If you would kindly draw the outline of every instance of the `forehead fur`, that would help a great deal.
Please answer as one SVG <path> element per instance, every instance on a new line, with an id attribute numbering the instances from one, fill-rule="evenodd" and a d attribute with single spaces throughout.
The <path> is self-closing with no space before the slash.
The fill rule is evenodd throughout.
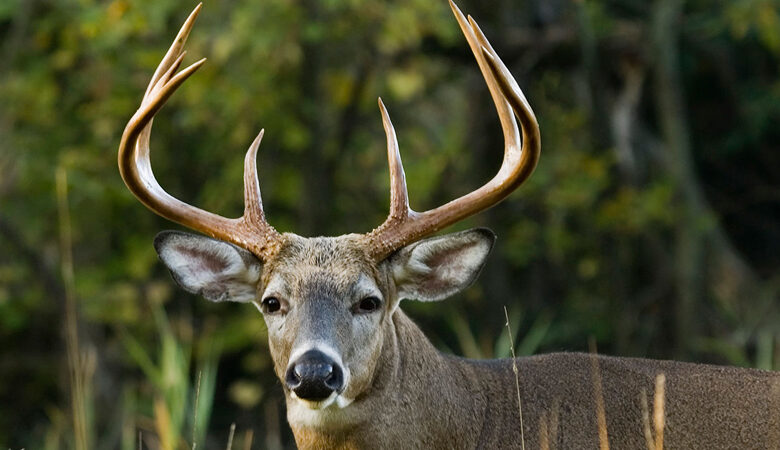
<path id="1" fill-rule="evenodd" d="M 291 234 L 285 234 L 283 243 L 279 251 L 271 260 L 266 262 L 263 273 L 263 282 L 267 283 L 271 274 L 300 274 L 302 277 L 322 269 L 339 278 L 343 277 L 344 281 L 353 280 L 360 272 L 367 272 L 370 276 L 377 278 L 377 266 L 367 252 L 360 235 L 346 235 L 335 237 L 321 237 L 307 238 Z"/>

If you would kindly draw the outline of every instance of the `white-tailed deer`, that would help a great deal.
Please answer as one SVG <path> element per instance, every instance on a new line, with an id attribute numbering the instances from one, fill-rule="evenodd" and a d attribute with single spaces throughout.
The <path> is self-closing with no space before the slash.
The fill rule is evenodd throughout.
<path id="1" fill-rule="evenodd" d="M 265 221 L 256 171 L 256 154 L 263 132 L 250 147 L 245 160 L 245 213 L 238 219 L 227 219 L 181 202 L 165 192 L 154 178 L 148 153 L 152 118 L 177 88 L 203 64 L 203 59 L 177 73 L 184 54 L 182 48 L 201 6 L 190 15 L 153 76 L 140 106 L 123 133 L 118 156 L 121 175 L 132 193 L 153 212 L 210 237 L 170 231 L 159 234 L 154 246 L 180 286 L 211 300 L 253 303 L 261 310 L 267 324 L 271 355 L 286 395 L 288 419 L 300 448 L 488 448 L 603 448 L 607 442 L 617 449 L 635 449 L 665 444 L 672 449 L 704 448 L 777 449 L 780 444 L 780 374 L 764 371 L 582 354 L 553 354 L 516 359 L 517 373 L 513 371 L 513 360 L 472 361 L 439 353 L 399 307 L 400 300 L 439 301 L 467 287 L 477 276 L 493 244 L 494 234 L 482 228 L 426 239 L 422 238 L 501 201 L 531 175 L 540 154 L 540 134 L 535 116 L 517 84 L 474 21 L 450 4 L 483 74 L 497 110 L 505 141 L 503 164 L 495 177 L 479 189 L 437 208 L 421 213 L 410 210 L 395 132 L 383 103 L 379 103 L 387 138 L 391 185 L 390 215 L 384 223 L 367 234 L 309 238 L 278 232 Z M 656 393 L 656 376 L 665 375 L 665 396 Z"/>

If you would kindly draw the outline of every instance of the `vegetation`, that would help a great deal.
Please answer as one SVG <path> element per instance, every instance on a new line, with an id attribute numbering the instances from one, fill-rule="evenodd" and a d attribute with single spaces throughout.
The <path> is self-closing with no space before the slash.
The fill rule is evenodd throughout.
<path id="1" fill-rule="evenodd" d="M 508 357 L 511 343 L 518 355 L 561 350 L 586 350 L 591 339 L 602 353 L 699 361 L 780 369 L 780 200 L 780 134 L 780 4 L 771 0 L 531 0 L 461 1 L 461 7 L 475 16 L 524 89 L 541 123 L 543 148 L 541 163 L 531 180 L 505 202 L 457 227 L 488 226 L 498 234 L 499 242 L 477 286 L 443 304 L 403 304 L 438 347 L 469 357 Z M 3 0 L 0 4 L 0 375 L 0 447 L 102 449 L 155 448 L 222 448 L 231 436 L 234 448 L 286 448 L 293 445 L 284 418 L 281 390 L 271 368 L 262 317 L 248 305 L 208 303 L 176 288 L 152 249 L 154 233 L 174 226 L 144 209 L 125 188 L 116 170 L 116 148 L 124 125 L 139 104 L 146 82 L 192 6 L 171 0 Z M 260 128 L 267 129 L 258 162 L 268 218 L 279 230 L 314 236 L 368 231 L 385 218 L 388 201 L 384 137 L 375 99 L 381 94 L 393 117 L 405 162 L 413 208 L 426 210 L 483 184 L 501 164 L 501 133 L 486 89 L 445 0 L 265 0 L 206 3 L 188 45 L 189 62 L 204 56 L 210 59 L 159 114 L 152 141 L 157 178 L 174 196 L 225 216 L 241 214 L 243 153 Z M 506 333 L 505 305 L 514 335 Z"/>

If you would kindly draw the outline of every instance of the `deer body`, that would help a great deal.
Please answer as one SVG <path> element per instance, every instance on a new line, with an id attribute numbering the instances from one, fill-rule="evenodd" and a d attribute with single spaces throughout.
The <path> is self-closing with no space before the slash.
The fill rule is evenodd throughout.
<path id="1" fill-rule="evenodd" d="M 646 449 L 645 424 L 640 398 L 643 389 L 652 397 L 656 376 L 661 373 L 666 375 L 665 441 L 669 449 L 776 449 L 780 444 L 780 376 L 772 372 L 667 361 L 599 356 L 579 353 L 557 353 L 517 359 L 521 389 L 524 432 L 521 439 L 520 418 L 511 359 L 476 361 L 440 354 L 427 340 L 419 328 L 400 309 L 386 325 L 385 342 L 390 344 L 382 352 L 375 386 L 365 394 L 365 414 L 356 415 L 356 423 L 328 424 L 302 423 L 288 412 L 288 418 L 300 449 L 351 448 L 418 449 L 488 449 L 521 448 L 522 438 L 527 449 L 599 449 L 599 425 L 597 419 L 597 395 L 594 388 L 594 359 L 604 380 L 603 390 L 609 446 L 618 449 Z"/>
<path id="2" fill-rule="evenodd" d="M 379 101 L 386 135 L 391 182 L 390 214 L 385 222 L 368 234 L 307 238 L 277 231 L 264 219 L 255 159 L 263 133 L 252 143 L 245 159 L 245 213 L 238 219 L 225 218 L 184 203 L 167 194 L 153 176 L 149 155 L 152 118 L 177 88 L 203 64 L 202 60 L 177 73 L 183 56 L 183 46 L 201 6 L 190 15 L 151 80 L 140 107 L 125 128 L 118 154 L 120 173 L 133 195 L 156 213 L 210 237 L 172 231 L 160 233 L 153 244 L 179 286 L 214 301 L 233 301 L 255 304 L 266 320 L 270 353 L 286 396 L 288 420 L 300 448 L 322 449 L 339 448 L 441 449 L 502 448 L 604 448 L 607 440 L 615 448 L 643 448 L 653 440 L 644 399 L 653 392 L 657 374 L 666 376 L 665 441 L 670 448 L 778 448 L 780 437 L 780 375 L 771 372 L 578 354 L 557 354 L 517 359 L 517 376 L 510 360 L 473 361 L 440 354 L 399 307 L 402 300 L 440 301 L 464 289 L 476 279 L 495 241 L 489 230 L 477 229 L 424 239 L 439 230 L 501 201 L 531 175 L 540 154 L 540 135 L 535 116 L 519 87 L 475 22 L 449 3 L 476 59 L 494 101 L 503 130 L 505 143 L 503 163 L 496 176 L 479 189 L 425 213 L 411 211 L 395 132 L 384 105 Z"/>
<path id="3" fill-rule="evenodd" d="M 327 398 L 301 399 L 289 382 L 284 384 L 288 420 L 300 449 L 379 448 L 427 449 L 520 448 L 523 441 L 530 448 L 573 449 L 600 447 L 599 402 L 603 403 L 606 438 L 613 448 L 644 448 L 657 375 L 666 376 L 665 439 L 668 448 L 701 449 L 739 448 L 771 449 L 780 444 L 780 374 L 764 371 L 664 361 L 570 353 L 558 353 L 517 359 L 521 406 L 518 402 L 512 360 L 469 360 L 439 353 L 398 305 L 415 290 L 417 297 L 432 296 L 431 289 L 447 289 L 447 280 L 434 276 L 438 272 L 462 271 L 453 278 L 463 281 L 475 276 L 493 241 L 487 230 L 472 230 L 427 240 L 405 248 L 378 265 L 372 265 L 354 236 L 309 239 L 287 234 L 278 254 L 258 270 L 261 261 L 228 244 L 179 232 L 162 232 L 156 243 L 161 257 L 183 287 L 213 299 L 223 298 L 222 291 L 232 291 L 233 298 L 241 298 L 236 283 L 258 291 L 246 297 L 265 313 L 272 357 L 278 377 L 286 382 L 297 356 L 315 350 L 337 355 L 333 360 L 348 374 L 345 387 Z M 345 311 L 366 295 L 381 298 L 381 306 L 372 312 L 354 316 Z M 285 299 L 283 318 L 254 297 Z M 189 277 L 204 266 L 233 268 L 213 277 Z M 241 257 L 199 260 L 197 255 L 217 254 L 234 251 Z M 408 268 L 427 264 L 427 277 L 417 278 Z M 207 289 L 194 283 L 205 278 L 211 279 Z M 643 395 L 651 406 L 641 406 Z M 254 281 L 251 273 L 264 274 Z"/>

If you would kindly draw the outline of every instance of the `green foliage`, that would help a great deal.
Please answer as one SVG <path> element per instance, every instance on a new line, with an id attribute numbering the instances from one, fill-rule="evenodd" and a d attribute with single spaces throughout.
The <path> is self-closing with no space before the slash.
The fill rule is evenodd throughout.
<path id="1" fill-rule="evenodd" d="M 190 423 L 188 428 L 192 433 L 192 443 L 204 442 L 213 402 L 216 377 L 216 364 L 220 350 L 217 343 L 210 342 L 197 369 L 197 378 L 195 382 L 190 382 L 191 351 L 181 339 L 175 335 L 165 314 L 158 305 L 153 310 L 159 341 L 156 358 L 149 354 L 146 346 L 134 338 L 127 332 L 122 332 L 120 336 L 127 353 L 155 389 L 153 413 L 155 428 L 160 447 L 166 449 L 180 448 L 187 440 L 185 423 Z"/>
<path id="2" fill-rule="evenodd" d="M 776 129 L 780 112 L 780 8 L 775 0 L 690 1 L 679 21 L 679 95 L 687 109 L 690 162 L 673 149 L 662 121 L 666 114 L 649 30 L 655 4 L 633 0 L 566 2 L 463 2 L 460 7 L 474 14 L 525 90 L 542 127 L 543 154 L 534 176 L 503 204 L 458 226 L 488 225 L 500 238 L 480 283 L 443 304 L 403 304 L 439 348 L 470 357 L 506 357 L 512 342 L 518 356 L 557 350 L 585 350 L 592 336 L 602 352 L 693 359 L 778 369 L 778 238 Z M 256 446 L 290 445 L 289 429 L 279 426 L 281 395 L 267 349 L 264 322 L 249 305 L 210 304 L 175 287 L 150 246 L 156 232 L 174 226 L 144 209 L 125 188 L 116 170 L 116 145 L 127 120 L 137 108 L 149 78 L 188 11 L 173 0 L 75 0 L 56 2 L 4 0 L 0 4 L 0 380 L 0 447 L 71 448 L 72 435 L 66 360 L 61 330 L 64 304 L 60 275 L 54 174 L 58 166 L 68 170 L 81 343 L 85 353 L 95 356 L 91 404 L 95 413 L 95 448 L 136 449 L 139 430 L 146 447 L 222 447 L 234 421 L 239 432 L 254 430 Z M 267 130 L 258 161 L 267 217 L 277 228 L 309 236 L 368 231 L 384 218 L 388 202 L 385 143 L 375 99 L 381 95 L 394 120 L 406 167 L 412 207 L 422 211 L 460 196 L 488 180 L 499 166 L 503 144 L 489 95 L 445 1 L 415 0 L 265 0 L 206 3 L 189 41 L 187 62 L 206 56 L 209 62 L 178 91 L 154 122 L 152 161 L 158 181 L 175 197 L 220 214 L 237 217 L 242 211 L 242 153 L 261 129 Z M 698 267 L 701 295 L 690 316 L 678 315 L 681 235 L 684 226 L 710 237 Z M 708 205 L 703 215 L 690 220 L 687 187 L 697 188 Z M 676 168 L 691 163 L 695 176 L 687 185 L 675 177 Z M 631 74 L 640 74 L 637 98 L 627 111 Z M 672 332 L 679 324 L 690 325 L 690 345 Z M 507 305 L 513 336 L 508 335 L 502 306 Z"/>

